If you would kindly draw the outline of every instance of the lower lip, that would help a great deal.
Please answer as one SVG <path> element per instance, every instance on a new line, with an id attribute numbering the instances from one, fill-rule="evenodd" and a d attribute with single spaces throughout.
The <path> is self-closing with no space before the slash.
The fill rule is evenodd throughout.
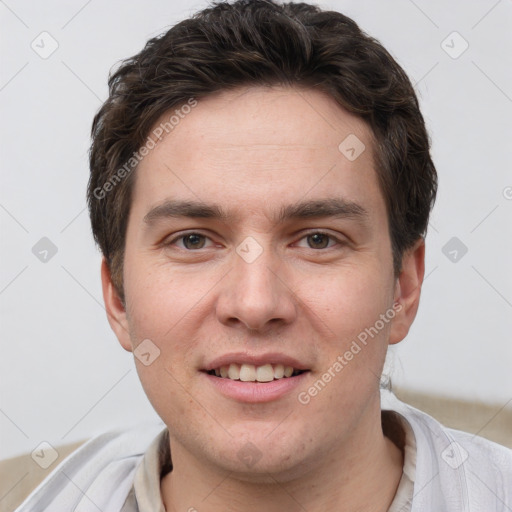
<path id="1" fill-rule="evenodd" d="M 252 403 L 260 403 L 274 401 L 290 393 L 298 387 L 303 381 L 308 372 L 304 372 L 296 376 L 279 379 L 264 383 L 254 382 L 246 382 L 218 377 L 202 372 L 212 385 L 222 394 L 227 397 L 241 402 Z"/>

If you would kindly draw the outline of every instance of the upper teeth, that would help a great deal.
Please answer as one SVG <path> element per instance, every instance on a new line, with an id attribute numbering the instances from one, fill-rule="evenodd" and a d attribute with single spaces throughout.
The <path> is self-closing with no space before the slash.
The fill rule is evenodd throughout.
<path id="1" fill-rule="evenodd" d="M 295 371 L 293 367 L 280 364 L 266 364 L 261 366 L 257 366 L 250 364 L 239 364 L 233 363 L 228 366 L 223 366 L 214 370 L 216 376 L 236 380 L 240 380 L 246 382 L 269 382 L 275 379 L 280 379 L 284 377 L 291 377 Z"/>

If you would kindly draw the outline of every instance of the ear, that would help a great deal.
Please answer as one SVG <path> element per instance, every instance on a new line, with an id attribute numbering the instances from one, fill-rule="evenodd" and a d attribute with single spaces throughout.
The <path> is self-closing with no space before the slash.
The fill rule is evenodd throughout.
<path id="1" fill-rule="evenodd" d="M 109 324 L 116 335 L 122 347 L 126 350 L 132 352 L 132 346 L 130 337 L 126 312 L 124 307 L 112 281 L 111 274 L 104 257 L 101 264 L 101 275 L 103 296 Z"/>
<path id="2" fill-rule="evenodd" d="M 400 309 L 395 307 L 396 314 L 392 321 L 389 344 L 395 344 L 403 340 L 407 334 L 415 318 L 418 309 L 425 268 L 425 246 L 424 239 L 422 238 L 415 243 L 413 247 L 404 253 L 402 260 L 402 266 L 400 274 L 396 280 L 394 302 L 400 305 Z"/>

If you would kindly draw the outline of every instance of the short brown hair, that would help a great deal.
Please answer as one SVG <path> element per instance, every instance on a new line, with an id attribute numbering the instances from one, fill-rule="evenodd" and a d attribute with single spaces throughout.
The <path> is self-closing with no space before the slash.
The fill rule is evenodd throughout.
<path id="1" fill-rule="evenodd" d="M 437 174 L 430 155 L 430 141 L 413 87 L 404 71 L 378 41 L 364 33 L 353 20 L 338 12 L 322 11 L 319 7 L 303 3 L 278 4 L 272 0 L 239 0 L 233 3 L 219 2 L 176 25 L 162 35 L 149 40 L 141 52 L 123 62 L 109 78 L 109 96 L 94 118 L 90 154 L 90 177 L 87 196 L 93 235 L 107 261 L 116 289 L 124 303 L 122 274 L 127 223 L 131 204 L 133 184 L 139 149 L 147 143 L 149 133 L 158 119 L 166 112 L 219 91 L 249 85 L 282 85 L 306 87 L 326 93 L 342 106 L 368 123 L 375 139 L 374 152 L 378 177 L 387 208 L 395 274 L 399 273 L 403 253 L 425 234 L 437 189 Z"/>

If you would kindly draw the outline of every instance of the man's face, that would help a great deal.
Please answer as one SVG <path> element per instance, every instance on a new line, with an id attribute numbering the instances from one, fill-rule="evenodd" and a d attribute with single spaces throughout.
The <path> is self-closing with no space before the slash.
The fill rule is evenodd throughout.
<path id="1" fill-rule="evenodd" d="M 398 288 L 394 278 L 387 215 L 374 164 L 370 131 L 361 120 L 341 109 L 333 100 L 318 92 L 275 87 L 239 89 L 202 99 L 142 161 L 137 171 L 127 231 L 124 272 L 127 312 L 117 311 L 116 333 L 125 349 L 133 350 L 144 340 L 151 340 L 146 360 L 153 359 L 156 345 L 161 353 L 149 366 L 136 359 L 139 375 L 149 399 L 170 430 L 173 459 L 193 457 L 203 464 L 240 472 L 279 472 L 283 475 L 309 471 L 321 460 L 349 447 L 361 448 L 372 435 L 379 409 L 379 380 L 388 343 L 393 336 L 394 301 Z M 293 367 L 297 375 L 279 378 L 286 367 Z"/>

